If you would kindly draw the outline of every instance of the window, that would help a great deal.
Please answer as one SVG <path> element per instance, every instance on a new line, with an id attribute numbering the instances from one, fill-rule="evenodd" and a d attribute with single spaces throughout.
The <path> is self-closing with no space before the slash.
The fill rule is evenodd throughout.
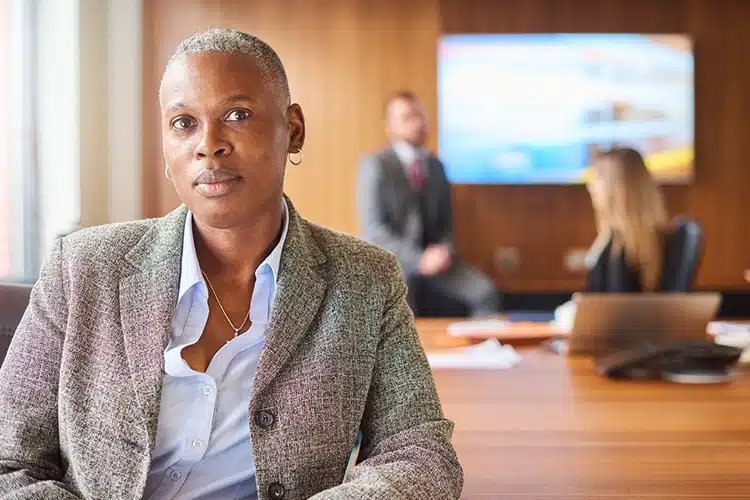
<path id="1" fill-rule="evenodd" d="M 33 99 L 34 79 L 34 3 L 21 0 L 0 0 L 0 68 L 5 68 L 5 74 L 0 80 L 0 232 L 0 280 L 33 281 L 39 270 L 39 258 L 35 251 L 38 246 L 37 227 L 37 213 L 35 189 L 36 183 L 34 150 L 35 138 Z"/>
<path id="2" fill-rule="evenodd" d="M 0 277 L 9 277 L 11 273 L 11 227 L 10 204 L 10 181 L 9 177 L 10 161 L 0 161 Z M 10 48 L 10 15 L 8 2 L 0 2 L 0 67 L 7 68 L 9 64 Z M 9 144 L 10 140 L 9 119 L 0 119 L 0 158 L 9 158 Z M 10 92 L 7 78 L 0 78 L 0 117 L 9 117 Z"/>
<path id="3" fill-rule="evenodd" d="M 41 264 L 57 237 L 72 232 L 80 224 L 88 226 L 138 218 L 140 213 L 140 23 L 141 17 L 140 2 L 113 0 L 0 0 L 0 68 L 4 73 L 0 78 L 0 281 L 33 282 L 38 276 Z"/>

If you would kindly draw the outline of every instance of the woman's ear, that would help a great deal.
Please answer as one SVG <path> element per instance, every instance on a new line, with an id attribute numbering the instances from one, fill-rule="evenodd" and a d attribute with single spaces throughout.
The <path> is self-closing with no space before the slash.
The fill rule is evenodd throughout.
<path id="1" fill-rule="evenodd" d="M 301 106 L 295 103 L 289 106 L 287 110 L 287 121 L 289 129 L 289 142 L 288 153 L 297 153 L 303 149 L 305 138 L 305 124 L 304 115 Z"/>

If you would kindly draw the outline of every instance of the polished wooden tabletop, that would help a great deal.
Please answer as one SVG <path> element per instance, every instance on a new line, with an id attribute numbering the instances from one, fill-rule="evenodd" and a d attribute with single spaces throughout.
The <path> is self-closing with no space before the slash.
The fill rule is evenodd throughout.
<path id="1" fill-rule="evenodd" d="M 611 381 L 594 375 L 591 359 L 563 357 L 532 346 L 518 347 L 523 358 L 520 364 L 508 370 L 435 369 L 433 373 L 446 416 L 456 423 L 453 441 L 466 474 L 463 499 L 684 499 L 750 499 L 750 372 L 745 369 L 729 385 L 691 386 L 660 382 Z M 452 338 L 446 334 L 447 320 L 418 320 L 417 327 L 427 352 L 468 344 L 472 341 Z"/>

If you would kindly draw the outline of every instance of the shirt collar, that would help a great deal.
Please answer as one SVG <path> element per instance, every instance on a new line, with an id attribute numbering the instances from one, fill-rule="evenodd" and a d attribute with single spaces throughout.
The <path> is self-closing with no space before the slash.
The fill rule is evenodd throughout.
<path id="1" fill-rule="evenodd" d="M 425 150 L 423 148 L 414 146 L 405 141 L 395 141 L 392 145 L 393 148 L 400 161 L 406 166 L 412 164 L 415 160 L 422 159 L 426 156 Z"/>
<path id="2" fill-rule="evenodd" d="M 192 287 L 200 284 L 203 293 L 207 294 L 195 248 L 194 236 L 192 228 L 193 214 L 188 210 L 183 233 L 183 245 L 181 263 L 181 270 L 178 303 Z M 283 209 L 282 214 L 282 233 L 277 244 L 271 252 L 258 267 L 255 272 L 256 276 L 266 267 L 270 268 L 274 279 L 274 283 L 278 280 L 278 276 L 282 252 L 288 231 L 289 221 L 289 212 L 286 200 L 282 198 Z"/>

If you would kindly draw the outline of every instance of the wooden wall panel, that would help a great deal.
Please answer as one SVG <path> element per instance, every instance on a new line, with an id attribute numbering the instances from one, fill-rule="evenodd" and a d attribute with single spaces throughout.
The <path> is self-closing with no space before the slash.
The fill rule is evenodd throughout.
<path id="1" fill-rule="evenodd" d="M 146 52 L 144 118 L 144 212 L 148 215 L 161 215 L 177 205 L 177 199 L 164 177 L 160 146 L 156 92 L 165 62 L 181 39 L 198 30 L 217 26 L 241 29 L 257 35 L 273 46 L 285 64 L 294 100 L 302 105 L 307 120 L 307 137 L 302 166 L 287 166 L 286 190 L 302 213 L 310 219 L 341 231 L 356 233 L 355 188 L 358 161 L 361 156 L 385 143 L 382 120 L 383 103 L 389 94 L 401 88 L 411 88 L 423 97 L 431 115 L 435 116 L 436 96 L 436 67 L 435 48 L 439 27 L 438 0 L 397 1 L 341 0 L 242 0 L 230 1 L 153 0 L 144 3 L 144 48 Z"/>
<path id="2" fill-rule="evenodd" d="M 143 165 L 144 213 L 148 216 L 162 215 L 178 203 L 163 174 L 156 93 L 163 66 L 179 41 L 196 30 L 223 25 L 249 31 L 268 41 L 278 51 L 288 70 L 294 100 L 302 104 L 309 125 L 304 164 L 287 169 L 287 191 L 307 218 L 348 233 L 357 233 L 354 189 L 359 156 L 385 143 L 381 120 L 383 100 L 395 89 L 410 88 L 421 94 L 433 123 L 431 145 L 436 145 L 436 44 L 440 33 L 493 32 L 688 32 L 696 43 L 696 150 L 697 178 L 692 186 L 665 189 L 670 211 L 696 218 L 704 227 L 709 245 L 699 276 L 699 287 L 743 288 L 742 270 L 750 264 L 750 228 L 747 205 L 750 181 L 746 138 L 750 133 L 750 66 L 745 64 L 750 38 L 750 2 L 743 0 L 385 0 L 151 0 L 144 3 L 144 110 Z M 502 289 L 538 291 L 571 290 L 582 286 L 582 275 L 565 271 L 563 263 L 567 249 L 588 247 L 594 236 L 593 217 L 586 192 L 582 187 L 454 186 L 457 243 L 464 258 L 492 275 Z M 496 249 L 510 245 L 519 248 L 522 267 L 516 272 L 501 271 L 492 260 Z"/>
<path id="3" fill-rule="evenodd" d="M 710 1 L 686 0 L 441 0 L 441 32 L 452 33 L 602 32 L 687 33 L 693 37 L 696 56 L 696 180 L 691 186 L 665 188 L 669 208 L 672 214 L 683 214 L 699 221 L 705 229 L 707 249 L 698 280 L 699 287 L 728 289 L 746 287 L 742 280 L 742 271 L 750 262 L 750 224 L 748 220 L 748 196 L 750 192 L 750 170 L 747 141 L 750 130 L 750 67 L 740 61 L 746 61 L 750 42 L 750 2 L 743 0 Z M 454 186 L 459 250 L 468 259 L 493 275 L 504 289 L 544 291 L 577 289 L 583 282 L 582 275 L 568 272 L 563 267 L 565 253 L 572 248 L 587 247 L 595 233 L 592 212 L 585 189 L 580 187 Z M 518 247 L 522 266 L 515 272 L 502 272 L 493 262 L 493 250 L 507 246 Z"/>

